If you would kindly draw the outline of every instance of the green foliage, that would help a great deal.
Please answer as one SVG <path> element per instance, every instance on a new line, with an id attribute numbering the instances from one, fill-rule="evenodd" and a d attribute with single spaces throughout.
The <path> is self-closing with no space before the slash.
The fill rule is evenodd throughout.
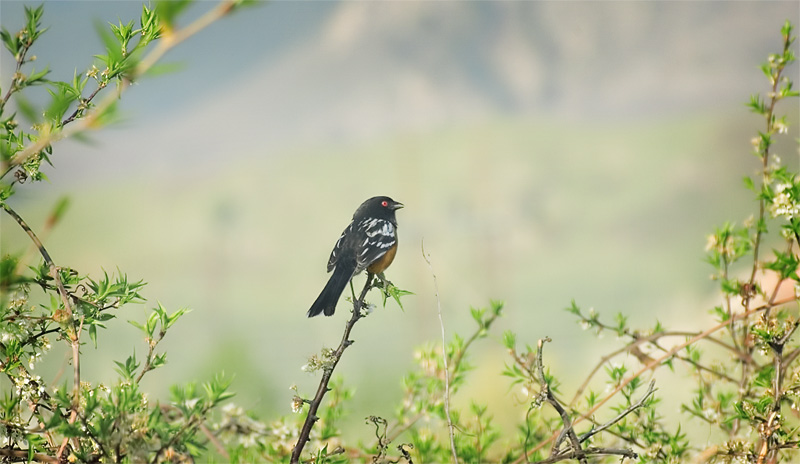
<path id="1" fill-rule="evenodd" d="M 185 462 L 205 452 L 209 437 L 201 432 L 219 406 L 231 398 L 230 380 L 219 375 L 199 388 L 193 383 L 173 387 L 169 404 L 151 404 L 139 383 L 149 371 L 166 365 L 166 353 L 157 351 L 157 346 L 188 309 L 169 312 L 159 302 L 143 322 L 129 321 L 142 331 L 147 353 L 141 360 L 134 352 L 124 360 L 114 362 L 118 378 L 109 386 L 81 378 L 80 360 L 89 340 L 95 348 L 108 341 L 101 337 L 126 306 L 143 303 L 143 280 L 131 280 L 120 270 L 94 277 L 55 263 L 37 235 L 9 204 L 18 185 L 47 179 L 40 169 L 43 162 L 49 163 L 54 150 L 49 141 L 68 124 L 80 120 L 88 123 L 85 127 L 97 128 L 111 119 L 115 106 L 113 102 L 97 108 L 93 99 L 112 81 L 122 85 L 139 77 L 143 51 L 160 37 L 162 28 L 156 12 L 145 5 L 137 27 L 135 21 L 97 28 L 106 46 L 106 54 L 97 56 L 96 64 L 68 82 L 47 80 L 48 67 L 38 71 L 29 66 L 36 58 L 29 53 L 46 29 L 41 27 L 44 7 L 25 7 L 26 23 L 18 33 L 0 30 L 0 37 L 17 64 L 0 102 L 0 161 L 4 169 L 0 178 L 0 206 L 9 226 L 16 224 L 28 234 L 42 260 L 30 266 L 28 254 L 4 252 L 0 260 L 0 372 L 8 386 L 0 399 L 0 441 L 2 462 L 33 461 L 84 462 Z M 65 343 L 71 350 L 71 382 L 48 384 L 32 370 L 50 353 L 54 343 Z M 24 90 L 35 85 L 46 86 L 51 102 L 37 109 L 24 97 Z M 70 203 L 64 197 L 53 208 L 40 234 L 59 224 Z M 33 133 L 23 132 L 14 114 L 5 111 L 13 97 L 21 114 L 33 122 Z"/>

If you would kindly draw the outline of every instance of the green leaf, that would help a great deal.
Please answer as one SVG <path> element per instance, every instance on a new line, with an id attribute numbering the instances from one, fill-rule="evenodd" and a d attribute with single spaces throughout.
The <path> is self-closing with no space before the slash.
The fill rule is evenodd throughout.
<path id="1" fill-rule="evenodd" d="M 26 85 L 35 85 L 48 82 L 44 77 L 50 73 L 49 66 L 46 66 L 42 71 L 36 72 L 35 69 L 31 71 L 26 80 Z"/>
<path id="2" fill-rule="evenodd" d="M 17 108 L 20 112 L 30 123 L 35 124 L 40 121 L 40 111 L 21 93 L 14 94 L 15 101 Z"/>
<path id="3" fill-rule="evenodd" d="M 59 223 L 68 209 L 69 208 L 70 200 L 68 196 L 65 195 L 59 198 L 48 217 L 47 222 L 47 227 L 53 227 Z"/>
<path id="4" fill-rule="evenodd" d="M 144 75 L 150 77 L 156 77 L 164 75 L 176 73 L 184 70 L 187 68 L 187 64 L 182 62 L 173 62 L 169 63 L 157 63 L 149 68 Z"/>
<path id="5" fill-rule="evenodd" d="M 505 347 L 509 350 L 515 350 L 516 346 L 516 334 L 509 330 L 506 330 L 503 335 L 503 342 Z"/>
<path id="6" fill-rule="evenodd" d="M 15 35 L 13 35 L 4 28 L 0 29 L 0 36 L 6 48 L 12 55 L 16 57 L 19 51 L 20 45 Z"/>
<path id="7" fill-rule="evenodd" d="M 93 342 L 95 348 L 96 350 L 98 346 L 97 343 L 97 331 L 96 327 L 98 327 L 94 324 L 90 324 L 92 325 L 89 325 L 89 332 L 90 338 Z"/>
<path id="8" fill-rule="evenodd" d="M 3 182 L 0 182 L 0 201 L 4 201 L 11 197 L 14 193 L 13 186 L 13 184 L 7 184 Z"/>
<path id="9" fill-rule="evenodd" d="M 177 18 L 192 2 L 191 0 L 161 0 L 156 2 L 155 6 L 155 10 L 162 25 L 169 29 L 174 29 L 174 24 Z"/>
<path id="10" fill-rule="evenodd" d="M 111 23 L 112 33 L 109 33 L 105 25 L 100 21 L 95 21 L 94 24 L 95 29 L 98 35 L 101 39 L 105 47 L 107 54 L 102 58 L 98 56 L 101 60 L 103 60 L 109 69 L 113 68 L 115 64 L 119 63 L 123 58 L 122 47 L 118 40 L 113 33 L 114 26 Z"/>
<path id="11" fill-rule="evenodd" d="M 505 305 L 504 301 L 500 300 L 490 300 L 490 305 L 491 313 L 495 316 L 500 316 Z"/>
<path id="12" fill-rule="evenodd" d="M 147 319 L 146 324 L 146 333 L 149 338 L 153 338 L 155 333 L 156 326 L 159 320 L 159 314 L 154 310 Z"/>
<path id="13" fill-rule="evenodd" d="M 792 23 L 788 20 L 787 19 L 781 29 L 781 33 L 784 38 L 784 40 L 788 41 L 792 34 L 793 28 L 793 27 Z"/>
<path id="14" fill-rule="evenodd" d="M 177 320 L 185 314 L 191 311 L 191 309 L 185 307 L 181 308 L 171 315 L 167 316 L 166 325 L 161 327 L 164 329 L 169 329 Z"/>
<path id="15" fill-rule="evenodd" d="M 567 311 L 575 315 L 581 316 L 581 311 L 574 300 L 572 300 L 570 306 L 564 309 Z"/>
<path id="16" fill-rule="evenodd" d="M 73 102 L 77 101 L 80 97 L 80 93 L 69 84 L 62 82 L 51 82 L 51 88 L 48 89 L 48 92 L 51 96 L 51 102 L 43 114 L 46 121 L 59 125 L 63 119 L 67 110 Z"/>
<path id="17" fill-rule="evenodd" d="M 484 308 L 470 308 L 471 315 L 472 317 L 480 327 L 484 325 L 483 319 L 484 313 L 485 315 L 486 309 Z"/>
<path id="18" fill-rule="evenodd" d="M 401 289 L 392 284 L 387 284 L 385 288 L 382 289 L 382 301 L 384 308 L 387 300 L 387 296 L 390 297 L 397 303 L 401 310 L 404 310 L 401 300 L 401 298 L 407 295 L 412 295 L 415 293 L 405 290 Z"/>
<path id="19" fill-rule="evenodd" d="M 730 317 L 726 310 L 724 310 L 722 306 L 715 306 L 711 312 L 714 314 L 716 314 L 719 319 L 720 323 L 721 322 L 727 321 Z"/>

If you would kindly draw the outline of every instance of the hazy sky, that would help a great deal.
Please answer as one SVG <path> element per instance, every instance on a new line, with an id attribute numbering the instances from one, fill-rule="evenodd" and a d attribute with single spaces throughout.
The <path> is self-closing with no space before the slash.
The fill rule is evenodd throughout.
<path id="1" fill-rule="evenodd" d="M 170 147 L 170 160 L 215 163 L 217 154 L 224 149 L 231 156 L 268 155 L 281 147 L 367 139 L 404 131 L 427 130 L 503 115 L 542 114 L 557 118 L 593 120 L 633 120 L 689 111 L 735 106 L 761 82 L 755 67 L 775 47 L 778 28 L 787 19 L 798 19 L 798 2 L 277 2 L 251 7 L 216 24 L 171 52 L 164 61 L 185 64 L 182 72 L 140 82 L 121 102 L 128 121 L 110 136 L 132 146 L 143 130 L 151 142 Z M 70 80 L 74 71 L 84 72 L 103 49 L 95 31 L 96 25 L 138 18 L 142 5 L 139 1 L 47 1 L 43 23 L 50 27 L 34 51 L 39 67 L 50 64 L 53 79 Z M 38 3 L 8 0 L 1 4 L 3 28 L 17 30 L 24 5 Z M 140 149 L 137 156 L 119 155 L 114 162 L 166 162 L 163 155 Z M 198 2 L 186 20 L 210 8 L 212 2 Z M 2 54 L 3 69 L 9 69 L 9 56 Z"/>

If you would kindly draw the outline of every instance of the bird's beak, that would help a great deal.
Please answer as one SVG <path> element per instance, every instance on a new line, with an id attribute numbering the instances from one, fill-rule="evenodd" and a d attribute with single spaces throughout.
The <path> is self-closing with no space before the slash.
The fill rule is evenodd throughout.
<path id="1" fill-rule="evenodd" d="M 392 206 L 392 209 L 395 210 L 403 208 L 404 206 L 403 204 L 398 202 L 394 202 Z"/>

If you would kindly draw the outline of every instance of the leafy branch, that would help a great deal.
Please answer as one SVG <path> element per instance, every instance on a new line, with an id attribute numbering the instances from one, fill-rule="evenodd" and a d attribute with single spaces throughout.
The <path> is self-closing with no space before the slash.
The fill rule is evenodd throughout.
<path id="1" fill-rule="evenodd" d="M 154 11 L 144 6 L 140 21 L 140 28 L 135 30 L 132 23 L 112 25 L 113 35 L 103 34 L 108 54 L 99 57 L 105 65 L 103 72 L 93 66 L 83 79 L 76 75 L 72 83 L 55 83 L 52 92 L 53 102 L 45 113 L 46 121 L 38 125 L 38 135 L 21 134 L 14 140 L 15 146 L 10 153 L 4 153 L 3 158 L 6 167 L 0 179 L 2 179 L 16 167 L 26 165 L 33 160 L 37 172 L 39 160 L 47 158 L 53 143 L 86 130 L 101 127 L 112 117 L 116 103 L 129 85 L 153 69 L 156 64 L 168 51 L 214 22 L 233 12 L 236 8 L 246 3 L 245 0 L 221 0 L 216 6 L 183 28 L 176 28 L 174 22 L 178 13 L 190 3 L 186 2 L 175 3 L 169 2 L 160 2 Z M 96 104 L 92 100 L 113 81 L 118 83 L 116 92 L 108 95 Z M 81 97 L 89 78 L 97 80 L 97 88 L 86 97 Z M 24 51 L 32 45 L 32 41 L 45 31 L 34 29 L 35 34 L 28 34 L 30 45 L 26 41 Z M 19 89 L 19 79 L 15 78 L 7 96 Z M 151 42 L 158 43 L 147 55 L 140 56 Z M 28 30 L 32 19 L 41 18 L 41 11 L 35 10 L 38 15 L 30 14 Z M 65 116 L 67 109 L 77 101 L 77 106 L 69 116 Z M 13 52 L 18 46 L 6 40 L 6 47 Z M 18 69 L 25 62 L 21 52 L 17 59 Z M 130 47 L 131 41 L 137 35 L 140 39 Z M 4 30 L 3 39 L 11 36 Z M 69 123 L 80 121 L 76 126 Z M 23 144 L 26 139 L 29 143 Z"/>
<path id="2" fill-rule="evenodd" d="M 11 216 L 28 235 L 40 252 L 49 270 L 49 275 L 55 282 L 63 304 L 63 309 L 57 310 L 53 315 L 53 320 L 59 323 L 67 334 L 72 354 L 73 376 L 73 399 L 69 423 L 74 423 L 78 415 L 80 392 L 80 336 L 83 325 L 83 320 L 76 326 L 73 314 L 72 304 L 61 279 L 61 271 L 55 264 L 44 246 L 36 235 L 23 219 L 11 208 L 4 202 L 0 202 L 0 206 Z M 65 437 L 57 453 L 57 458 L 62 459 L 69 439 Z"/>

